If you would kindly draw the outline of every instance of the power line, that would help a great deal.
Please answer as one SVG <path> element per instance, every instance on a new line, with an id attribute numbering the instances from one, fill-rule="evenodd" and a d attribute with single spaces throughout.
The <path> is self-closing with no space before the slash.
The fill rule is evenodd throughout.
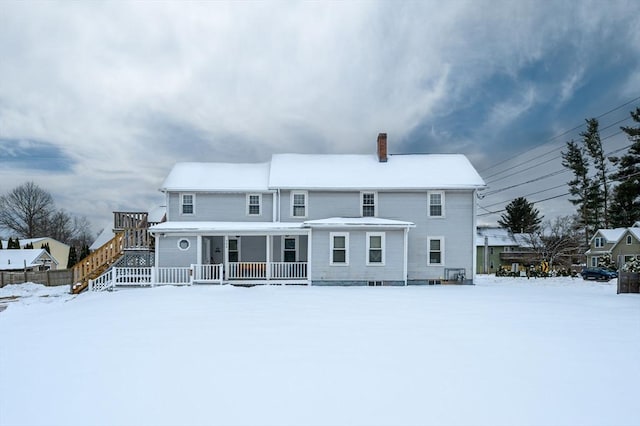
<path id="1" fill-rule="evenodd" d="M 487 168 L 486 168 L 479 172 L 482 173 L 492 169 L 513 159 L 521 156 L 533 150 L 550 143 L 556 139 L 557 139 L 584 126 L 584 123 L 583 123 L 570 129 L 564 132 L 554 136 L 549 139 L 544 143 L 536 147 L 523 152 L 510 159 L 499 162 Z M 605 112 L 595 117 L 597 119 L 601 118 L 624 107 L 625 106 L 637 101 L 640 100 L 640 96 L 635 98 Z"/>

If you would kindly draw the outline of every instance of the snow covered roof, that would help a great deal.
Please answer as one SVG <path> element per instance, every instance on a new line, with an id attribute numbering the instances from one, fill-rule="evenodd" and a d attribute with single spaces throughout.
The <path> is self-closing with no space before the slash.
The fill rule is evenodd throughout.
<path id="1" fill-rule="evenodd" d="M 166 214 L 166 206 L 159 206 L 152 209 L 148 212 L 148 221 L 156 223 L 157 222 L 161 222 L 164 218 Z"/>
<path id="2" fill-rule="evenodd" d="M 268 191 L 269 163 L 214 163 L 184 162 L 186 163 L 176 163 L 160 188 L 163 191 L 221 191 L 225 192 L 238 191 Z"/>
<path id="3" fill-rule="evenodd" d="M 183 222 L 179 221 L 171 221 L 158 224 L 148 228 L 152 234 L 162 233 L 217 232 L 257 232 L 280 231 L 291 231 L 303 228 L 303 223 L 299 222 L 227 222 L 187 221 Z"/>
<path id="4" fill-rule="evenodd" d="M 419 189 L 480 188 L 486 184 L 465 156 L 460 154 L 432 154 L 390 155 L 387 162 L 379 162 L 376 155 L 315 155 L 293 154 L 277 154 L 272 156 L 269 186 L 273 188 L 292 189 Z"/>
<path id="5" fill-rule="evenodd" d="M 100 233 L 94 242 L 90 245 L 89 250 L 92 251 L 96 250 L 113 238 L 115 236 L 114 232 L 110 229 L 108 228 L 104 228 Z"/>
<path id="6" fill-rule="evenodd" d="M 613 229 L 599 229 L 594 235 L 591 240 L 597 236 L 598 234 L 602 236 L 609 243 L 615 243 L 620 239 L 627 229 L 628 228 L 617 228 Z"/>
<path id="7" fill-rule="evenodd" d="M 329 155 L 275 154 L 269 163 L 177 163 L 167 177 L 161 187 L 161 191 L 219 191 L 223 192 L 242 191 L 266 191 L 278 189 L 319 189 L 336 190 L 359 189 L 396 189 L 400 190 L 425 189 L 471 189 L 484 187 L 485 183 L 466 157 L 460 154 L 428 154 L 390 155 L 387 162 L 379 162 L 376 155 Z"/>
<path id="8" fill-rule="evenodd" d="M 330 218 L 317 220 L 312 220 L 304 222 L 305 225 L 311 227 L 388 227 L 398 228 L 415 227 L 414 223 L 410 222 L 371 217 L 358 217 L 352 218 L 334 217 Z"/>
<path id="9" fill-rule="evenodd" d="M 514 239 L 512 234 L 507 229 L 498 227 L 478 227 L 476 234 L 476 246 L 485 246 L 485 236 L 487 239 L 488 246 L 500 247 L 507 246 L 517 246 L 518 242 Z"/>
<path id="10" fill-rule="evenodd" d="M 4 249 L 0 251 L 0 270 L 10 270 L 23 269 L 26 261 L 26 267 L 29 268 L 45 264 L 46 262 L 58 264 L 57 260 L 44 249 Z"/>

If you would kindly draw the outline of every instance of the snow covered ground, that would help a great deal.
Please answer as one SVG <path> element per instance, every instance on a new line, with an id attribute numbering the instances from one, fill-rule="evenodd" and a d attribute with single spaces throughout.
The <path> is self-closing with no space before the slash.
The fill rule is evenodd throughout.
<path id="1" fill-rule="evenodd" d="M 561 278 L 529 280 L 480 276 L 476 286 L 447 286 L 352 288 L 282 287 L 162 287 L 70 296 L 67 288 L 46 288 L 35 284 L 0 288 L 0 298 L 18 295 L 0 315 L 0 425 L 565 425 L 637 425 L 640 384 L 640 295 L 616 295 L 615 280 L 604 284 Z"/>

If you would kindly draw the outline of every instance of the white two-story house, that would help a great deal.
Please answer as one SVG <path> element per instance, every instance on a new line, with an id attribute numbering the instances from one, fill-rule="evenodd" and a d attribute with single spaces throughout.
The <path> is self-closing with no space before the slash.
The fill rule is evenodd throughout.
<path id="1" fill-rule="evenodd" d="M 482 179 L 464 155 L 387 155 L 387 134 L 379 134 L 377 144 L 377 155 L 318 155 L 284 154 L 273 155 L 270 162 L 245 164 L 225 163 L 177 163 L 163 182 L 161 190 L 166 196 L 166 221 L 149 229 L 155 238 L 156 268 L 190 267 L 195 281 L 246 284 L 279 283 L 322 285 L 399 285 L 436 283 L 446 280 L 473 283 L 475 261 L 475 207 L 476 191 L 485 185 Z"/>

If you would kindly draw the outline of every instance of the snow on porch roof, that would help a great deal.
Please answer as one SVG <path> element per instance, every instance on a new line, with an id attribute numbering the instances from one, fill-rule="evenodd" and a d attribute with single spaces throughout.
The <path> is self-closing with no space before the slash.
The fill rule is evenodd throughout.
<path id="1" fill-rule="evenodd" d="M 311 227 L 375 227 L 402 228 L 415 227 L 414 223 L 410 222 L 371 217 L 356 217 L 352 218 L 336 217 L 331 218 L 306 221 L 304 224 Z"/>
<path id="2" fill-rule="evenodd" d="M 200 221 L 183 222 L 171 221 L 155 225 L 149 228 L 150 232 L 154 234 L 161 233 L 186 233 L 191 232 L 195 233 L 206 232 L 257 232 L 280 231 L 291 231 L 303 229 L 303 223 L 295 222 L 217 222 L 213 221 L 209 222 L 205 221 L 199 222 Z"/>
<path id="3" fill-rule="evenodd" d="M 315 155 L 293 154 L 277 154 L 272 156 L 269 186 L 273 188 L 292 189 L 406 189 L 439 189 L 458 188 L 471 189 L 484 187 L 485 183 L 466 157 L 460 154 L 428 154 L 390 155 L 387 162 L 379 162 L 376 155 Z"/>

